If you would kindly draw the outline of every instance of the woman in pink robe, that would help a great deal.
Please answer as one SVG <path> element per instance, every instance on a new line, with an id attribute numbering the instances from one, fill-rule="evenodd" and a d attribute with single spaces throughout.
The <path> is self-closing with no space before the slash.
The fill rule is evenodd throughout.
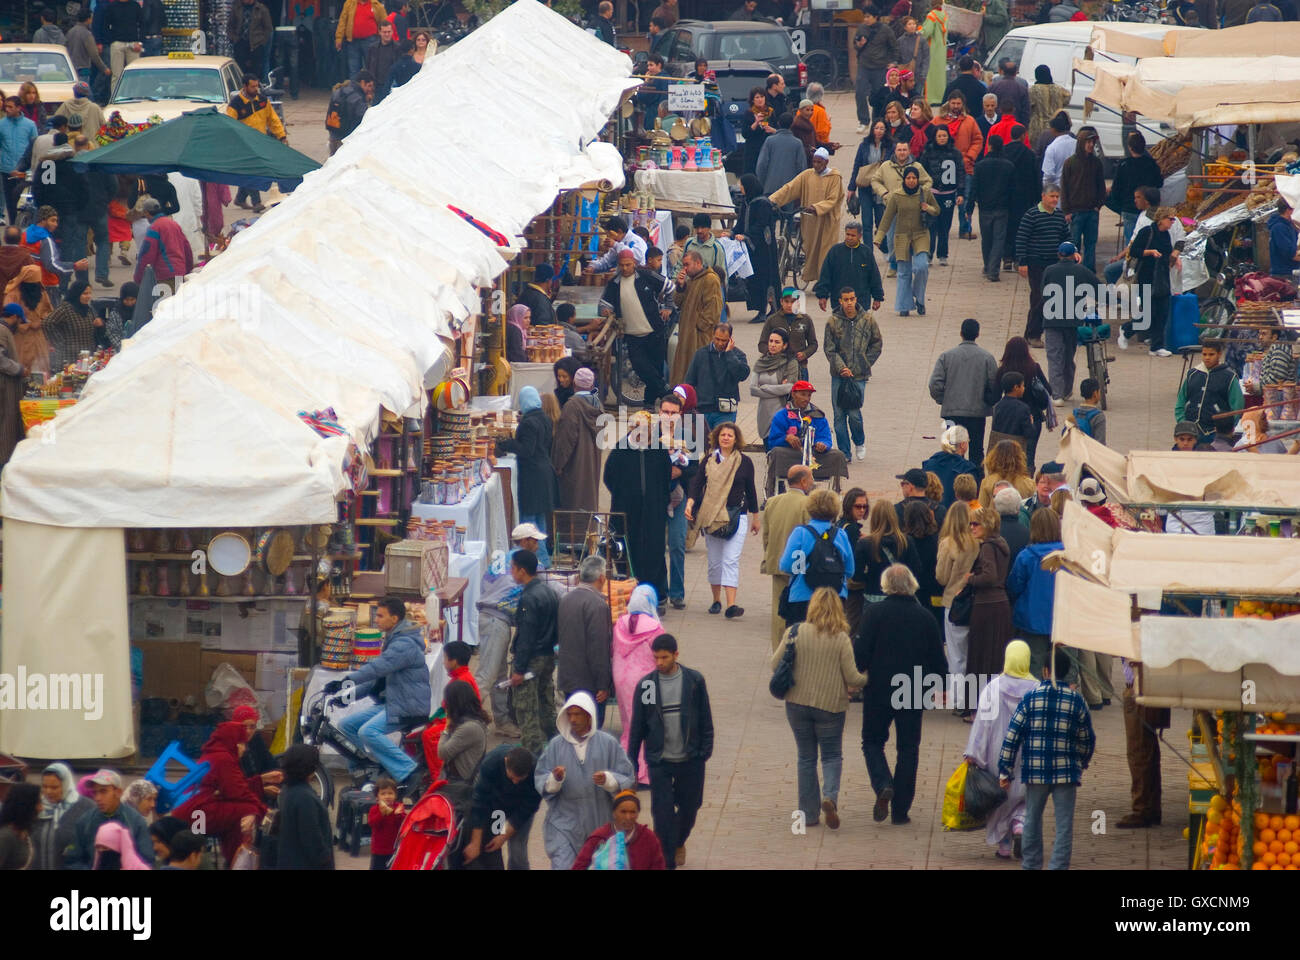
<path id="1" fill-rule="evenodd" d="M 627 612 L 618 617 L 613 630 L 612 659 L 615 691 L 620 717 L 622 748 L 627 750 L 637 682 L 655 669 L 655 659 L 650 645 L 655 637 L 665 632 L 657 618 L 657 597 L 654 588 L 643 583 L 634 589 L 628 603 Z M 638 783 L 649 783 L 649 777 L 643 747 L 638 758 L 630 758 L 636 763 Z"/>

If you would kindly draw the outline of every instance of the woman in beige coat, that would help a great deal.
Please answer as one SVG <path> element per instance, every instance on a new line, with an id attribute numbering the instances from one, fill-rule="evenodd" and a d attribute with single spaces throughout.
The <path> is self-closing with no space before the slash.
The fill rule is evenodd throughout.
<path id="1" fill-rule="evenodd" d="M 969 626 L 952 624 L 948 616 L 953 600 L 965 585 L 967 575 L 971 570 L 980 548 L 970 529 L 970 510 L 966 502 L 958 500 L 951 504 L 946 514 L 938 545 L 935 575 L 937 582 L 944 586 L 942 601 L 944 609 L 944 632 L 950 676 L 954 678 L 952 693 L 956 714 L 963 717 L 972 712 L 968 708 L 962 679 L 966 674 L 967 645 Z"/>
<path id="2" fill-rule="evenodd" d="M 810 827 L 818 822 L 820 812 L 825 812 L 827 826 L 835 830 L 839 825 L 837 805 L 842 763 L 842 735 L 851 690 L 864 688 L 868 678 L 857 670 L 839 593 L 826 586 L 815 590 L 809 603 L 806 621 L 791 627 L 770 660 L 774 673 L 791 644 L 795 645 L 794 683 L 784 697 L 786 714 L 795 739 L 797 754 L 798 805 Z M 822 784 L 818 784 L 817 759 L 820 751 L 822 766 Z"/>
<path id="3" fill-rule="evenodd" d="M 17 303 L 24 309 L 24 320 L 13 333 L 19 361 L 29 372 L 40 372 L 48 375 L 51 371 L 51 349 L 42 328 L 44 320 L 52 311 L 52 305 L 41 283 L 41 270 L 38 265 L 30 264 L 21 268 L 16 276 L 11 279 L 4 292 L 4 305 Z"/>
<path id="4" fill-rule="evenodd" d="M 922 184 L 919 166 L 913 165 L 904 169 L 901 189 L 888 195 L 884 214 L 876 230 L 874 241 L 885 251 L 891 225 L 893 229 L 893 253 L 897 261 L 896 311 L 905 318 L 914 305 L 919 315 L 926 315 L 925 295 L 929 262 L 929 225 L 923 220 L 922 213 L 938 216 L 939 208 L 929 187 Z"/>

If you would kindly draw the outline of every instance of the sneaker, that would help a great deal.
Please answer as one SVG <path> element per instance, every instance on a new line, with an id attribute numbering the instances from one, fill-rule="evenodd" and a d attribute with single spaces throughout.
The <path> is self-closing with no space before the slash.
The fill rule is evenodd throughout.
<path id="1" fill-rule="evenodd" d="M 916 308 L 918 315 L 922 316 L 926 315 L 926 309 L 924 303 L 917 303 Z"/>
<path id="2" fill-rule="evenodd" d="M 833 800 L 827 798 L 822 801 L 821 808 L 825 816 L 825 821 L 828 828 L 832 830 L 838 829 L 840 825 L 840 819 L 838 816 L 836 804 Z"/>
<path id="3" fill-rule="evenodd" d="M 1040 348 L 1040 349 L 1044 347 L 1044 343 L 1040 336 L 1035 338 L 1027 338 L 1027 342 L 1031 347 Z"/>
<path id="4" fill-rule="evenodd" d="M 894 790 L 892 786 L 887 786 L 881 790 L 877 797 L 873 807 L 873 820 L 876 822 L 883 822 L 889 814 L 889 806 L 894 794 Z"/>
<path id="5" fill-rule="evenodd" d="M 722 604 L 718 601 L 714 601 L 708 609 L 708 613 L 715 615 L 722 612 Z"/>
<path id="6" fill-rule="evenodd" d="M 1063 398 L 1064 402 L 1068 405 L 1074 401 L 1073 393 L 1068 393 Z"/>
<path id="7" fill-rule="evenodd" d="M 745 609 L 737 605 L 733 605 L 728 607 L 725 613 L 725 617 L 729 619 L 733 619 L 742 617 Z"/>
<path id="8" fill-rule="evenodd" d="M 897 271 L 895 267 L 890 267 L 886 275 L 886 278 L 897 278 Z"/>
<path id="9" fill-rule="evenodd" d="M 686 605 L 684 598 L 671 598 L 670 601 L 672 608 L 678 610 L 685 609 Z"/>
<path id="10" fill-rule="evenodd" d="M 991 282 L 1000 282 L 1000 276 L 995 274 L 986 277 L 987 280 Z"/>
<path id="11" fill-rule="evenodd" d="M 856 458 L 859 462 L 865 461 L 866 455 L 866 448 L 864 444 L 857 447 L 855 452 Z"/>
<path id="12" fill-rule="evenodd" d="M 907 317 L 910 315 L 910 311 L 906 310 L 902 310 L 904 311 L 899 311 L 899 316 L 903 317 Z"/>
<path id="13" fill-rule="evenodd" d="M 939 257 L 937 261 L 939 266 L 948 266 L 948 257 Z"/>
<path id="14" fill-rule="evenodd" d="M 1120 350 L 1125 350 L 1128 348 L 1128 339 L 1122 330 L 1118 333 L 1117 344 Z"/>
<path id="15" fill-rule="evenodd" d="M 1059 398 L 1059 397 L 1052 400 L 1053 405 L 1057 407 L 1063 407 L 1066 402 L 1064 398 Z"/>
<path id="16" fill-rule="evenodd" d="M 858 124 L 856 130 L 857 134 L 862 135 L 866 133 L 868 128 L 865 124 Z"/>
<path id="17" fill-rule="evenodd" d="M 1153 352 L 1153 355 L 1157 357 L 1163 358 L 1172 357 L 1172 352 L 1163 348 L 1161 348 Z"/>

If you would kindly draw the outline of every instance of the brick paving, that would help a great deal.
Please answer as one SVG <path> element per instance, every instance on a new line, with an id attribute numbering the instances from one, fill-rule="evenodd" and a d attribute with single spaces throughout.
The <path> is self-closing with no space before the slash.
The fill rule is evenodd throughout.
<path id="1" fill-rule="evenodd" d="M 687 555 L 687 610 L 667 612 L 663 625 L 680 639 L 683 662 L 703 671 L 709 683 L 716 729 L 715 751 L 708 768 L 705 801 L 689 845 L 688 869 L 864 868 L 1017 870 L 1019 864 L 998 862 L 981 831 L 945 834 L 939 819 L 944 785 L 962 755 L 969 727 L 946 712 L 926 716 L 912 823 L 901 827 L 871 822 L 873 799 L 860 749 L 861 706 L 851 705 L 846 723 L 840 807 L 842 827 L 833 832 L 820 825 L 796 836 L 791 818 L 795 805 L 795 750 L 782 705 L 767 692 L 769 584 L 759 572 L 761 541 L 751 537 L 742 555 L 741 621 L 706 615 L 710 598 L 702 543 Z M 937 355 L 958 342 L 960 320 L 973 315 L 982 323 L 981 345 L 998 356 L 1007 338 L 1023 333 L 1028 296 L 1026 281 L 1007 273 L 996 287 L 981 279 L 979 243 L 957 240 L 955 223 L 948 267 L 931 264 L 926 317 L 899 318 L 892 311 L 894 281 L 886 279 L 886 303 L 877 316 L 886 343 L 866 393 L 867 460 L 851 461 L 849 485 L 863 486 L 872 497 L 897 497 L 896 475 L 938 450 L 939 415 L 925 385 Z M 1118 701 L 1093 717 L 1098 737 L 1097 753 L 1077 797 L 1073 868 L 1179 869 L 1185 867 L 1185 767 L 1170 749 L 1163 750 L 1164 826 L 1147 831 L 1119 831 L 1112 824 L 1130 810 L 1122 709 Z M 1168 447 L 1180 364 L 1177 358 L 1157 360 L 1138 348 L 1114 352 L 1108 431 L 1112 447 L 1121 450 Z M 290 143 L 319 160 L 326 159 L 323 91 L 304 91 L 301 100 L 285 104 Z M 851 94 L 827 97 L 836 138 L 846 145 L 832 161 L 847 179 L 857 141 Z M 1114 253 L 1117 217 L 1103 209 L 1099 261 Z M 1185 754 L 1189 712 L 1177 710 L 1167 738 Z M 831 379 L 821 353 L 812 361 L 811 378 L 824 397 Z M 737 341 L 753 361 L 758 328 L 740 323 Z M 539 822 L 532 835 L 531 858 L 534 869 L 546 867 Z M 739 422 L 747 434 L 753 432 L 755 405 L 745 392 Z M 1039 446 L 1040 462 L 1056 454 L 1057 436 L 1044 434 Z M 364 868 L 364 859 L 339 856 L 340 867 Z M 821 327 L 827 317 L 809 297 L 808 310 Z M 1050 838 L 1054 822 L 1049 811 L 1045 831 Z M 617 731 L 617 711 L 611 711 L 611 729 Z M 1045 368 L 1045 354 L 1039 349 L 1034 356 Z"/>

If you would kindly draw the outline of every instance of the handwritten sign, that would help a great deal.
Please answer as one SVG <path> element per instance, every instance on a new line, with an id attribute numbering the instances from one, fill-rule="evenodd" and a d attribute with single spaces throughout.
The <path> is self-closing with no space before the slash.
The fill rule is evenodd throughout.
<path id="1" fill-rule="evenodd" d="M 693 111 L 704 111 L 706 107 L 705 94 L 703 84 L 675 84 L 668 90 L 668 108 L 670 112 Z"/>

